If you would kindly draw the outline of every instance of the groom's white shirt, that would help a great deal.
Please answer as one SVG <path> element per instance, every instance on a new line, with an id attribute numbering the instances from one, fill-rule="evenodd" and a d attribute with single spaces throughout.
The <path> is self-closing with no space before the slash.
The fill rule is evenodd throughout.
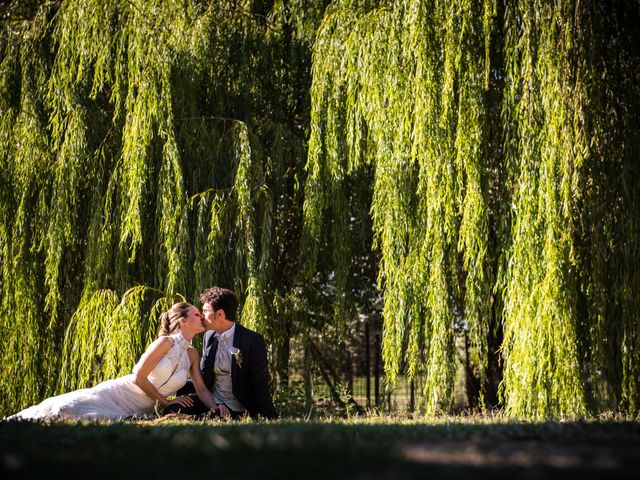
<path id="1" fill-rule="evenodd" d="M 236 324 L 234 323 L 232 327 L 221 333 L 215 333 L 215 337 L 218 341 L 217 349 L 214 364 L 215 379 L 212 392 L 216 403 L 220 404 L 224 403 L 230 410 L 241 412 L 245 411 L 244 407 L 233 394 L 232 387 L 231 369 L 232 365 L 232 355 L 230 349 L 233 345 Z"/>

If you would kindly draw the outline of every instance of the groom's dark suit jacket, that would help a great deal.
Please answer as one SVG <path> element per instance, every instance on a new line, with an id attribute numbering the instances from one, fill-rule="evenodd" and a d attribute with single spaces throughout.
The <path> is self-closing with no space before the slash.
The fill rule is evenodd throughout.
<path id="1" fill-rule="evenodd" d="M 231 373 L 233 394 L 242 404 L 253 418 L 259 415 L 269 418 L 274 418 L 278 415 L 273 404 L 268 385 L 268 364 L 264 339 L 261 335 L 236 323 L 233 342 L 233 346 L 239 349 L 241 353 L 241 366 L 237 364 L 236 359 L 232 357 Z M 207 388 L 212 392 L 215 378 L 214 364 L 218 343 L 214 331 L 208 331 L 204 334 L 203 345 L 203 353 L 200 366 L 203 379 Z"/>

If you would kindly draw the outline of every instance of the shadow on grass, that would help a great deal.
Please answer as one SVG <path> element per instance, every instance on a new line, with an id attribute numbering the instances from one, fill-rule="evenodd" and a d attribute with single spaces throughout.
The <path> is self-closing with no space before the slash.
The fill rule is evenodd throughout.
<path id="1" fill-rule="evenodd" d="M 162 422 L 70 423 L 0 423 L 0 473 L 3 478 L 49 477 L 134 478 L 205 475 L 217 479 L 252 478 L 260 479 L 301 477 L 307 478 L 563 478 L 582 476 L 602 478 L 635 478 L 640 468 L 640 424 L 633 422 L 590 423 L 586 422 L 525 424 L 519 423 L 475 423 L 467 421 L 433 424 L 416 421 L 395 423 L 370 421 L 239 423 L 173 421 Z"/>

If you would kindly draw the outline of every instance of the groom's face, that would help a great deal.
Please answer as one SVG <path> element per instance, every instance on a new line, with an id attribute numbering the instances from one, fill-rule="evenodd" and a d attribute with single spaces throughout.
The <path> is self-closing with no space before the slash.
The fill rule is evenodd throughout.
<path id="1" fill-rule="evenodd" d="M 205 303 L 202 308 L 203 320 L 203 324 L 206 330 L 214 330 L 218 331 L 221 327 L 221 321 L 225 318 L 223 309 L 214 310 L 210 303 Z"/>

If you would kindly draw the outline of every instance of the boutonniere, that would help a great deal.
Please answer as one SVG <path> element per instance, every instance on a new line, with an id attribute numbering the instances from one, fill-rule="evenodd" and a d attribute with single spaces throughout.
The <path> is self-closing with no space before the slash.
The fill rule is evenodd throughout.
<path id="1" fill-rule="evenodd" d="M 242 352 L 237 348 L 232 346 L 231 348 L 230 346 L 230 352 L 234 358 L 239 368 L 242 368 Z"/>

